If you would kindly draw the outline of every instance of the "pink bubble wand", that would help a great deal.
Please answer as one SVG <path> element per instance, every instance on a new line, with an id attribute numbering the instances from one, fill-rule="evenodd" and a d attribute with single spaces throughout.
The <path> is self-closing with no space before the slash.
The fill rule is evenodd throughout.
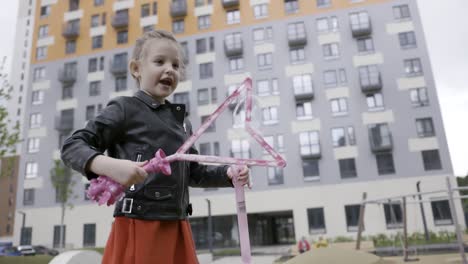
<path id="1" fill-rule="evenodd" d="M 252 102 L 253 98 L 252 79 L 246 78 L 243 82 L 207 119 L 186 141 L 175 153 L 167 157 L 162 149 L 157 150 L 154 158 L 149 161 L 143 168 L 149 173 L 160 172 L 166 175 L 171 175 L 170 163 L 176 161 L 182 160 L 215 164 L 229 164 L 233 165 L 233 184 L 235 188 L 238 222 L 240 241 L 242 262 L 246 264 L 251 264 L 251 254 L 248 228 L 244 186 L 238 182 L 238 178 L 241 165 L 269 167 L 286 167 L 286 161 L 266 141 L 250 124 L 252 119 Z M 242 90 L 246 90 L 246 97 L 245 102 L 246 106 L 245 129 L 252 137 L 257 142 L 273 157 L 273 160 L 251 159 L 243 159 L 226 157 L 186 154 L 188 150 L 202 134 L 236 98 L 240 97 Z M 106 204 L 111 205 L 124 196 L 124 187 L 118 183 L 106 176 L 100 176 L 96 179 L 93 179 L 88 190 L 88 197 L 92 200 L 97 201 L 99 205 Z"/>

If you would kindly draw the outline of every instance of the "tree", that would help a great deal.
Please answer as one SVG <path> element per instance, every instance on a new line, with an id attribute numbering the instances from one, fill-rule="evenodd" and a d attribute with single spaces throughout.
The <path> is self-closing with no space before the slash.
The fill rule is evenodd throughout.
<path id="1" fill-rule="evenodd" d="M 76 184 L 72 177 L 72 173 L 71 169 L 67 167 L 63 164 L 61 160 L 54 160 L 54 167 L 50 170 L 51 181 L 53 186 L 56 192 L 56 201 L 60 203 L 61 207 L 61 219 L 60 230 L 59 243 L 61 248 L 65 248 L 64 233 L 64 221 L 66 208 L 67 204 L 72 210 L 73 205 L 70 201 L 73 196 L 73 186 Z"/>
<path id="2" fill-rule="evenodd" d="M 8 80 L 8 75 L 4 71 L 4 66 L 6 61 L 6 57 L 4 57 L 0 65 L 0 161 L 3 168 L 0 171 L 0 177 L 8 175 L 12 173 L 15 162 L 15 157 L 5 158 L 7 156 L 13 156 L 16 151 L 16 144 L 20 142 L 19 135 L 19 125 L 18 121 L 12 128 L 11 123 L 11 119 L 8 118 L 8 112 L 6 106 L 6 102 L 11 98 L 10 94 L 12 90 L 12 86 L 10 84 Z"/>
<path id="3" fill-rule="evenodd" d="M 457 183 L 459 187 L 464 187 L 468 186 L 468 174 L 464 177 L 456 177 Z M 467 212 L 468 212 L 468 199 L 462 199 L 462 203 L 464 211 Z M 464 190 L 461 190 L 460 193 L 460 195 L 468 195 L 468 191 Z"/>

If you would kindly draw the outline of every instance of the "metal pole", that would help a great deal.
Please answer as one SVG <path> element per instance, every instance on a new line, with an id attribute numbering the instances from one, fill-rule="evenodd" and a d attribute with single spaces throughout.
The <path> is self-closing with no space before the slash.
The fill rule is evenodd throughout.
<path id="1" fill-rule="evenodd" d="M 212 255 L 213 253 L 213 233 L 212 224 L 211 207 L 211 203 L 209 199 L 206 199 L 206 200 L 208 207 L 208 243 L 209 251 Z"/>
<path id="2" fill-rule="evenodd" d="M 407 216 L 406 197 L 404 197 L 402 198 L 403 202 L 403 233 L 404 251 L 404 260 L 405 262 L 409 261 L 408 256 L 408 237 Z"/>
<path id="3" fill-rule="evenodd" d="M 364 221 L 365 205 L 365 201 L 367 197 L 367 193 L 365 191 L 362 196 L 362 200 L 363 200 L 360 206 L 359 218 L 358 223 L 358 234 L 356 244 L 356 250 L 360 250 L 360 246 L 362 234 L 362 232 L 364 228 Z"/>
<path id="4" fill-rule="evenodd" d="M 449 177 L 446 177 L 447 186 L 448 190 L 449 203 L 450 205 L 451 213 L 455 227 L 456 231 L 457 239 L 459 247 L 459 249 L 462 261 L 463 264 L 468 264 L 464 249 L 464 245 L 462 235 L 457 216 L 457 214 L 453 197 L 453 191 L 451 186 L 450 179 Z"/>
<path id="5" fill-rule="evenodd" d="M 420 203 L 420 207 L 423 224 L 424 232 L 426 241 L 429 242 L 430 239 L 428 230 L 427 225 L 424 209 L 424 207 L 423 203 Z M 416 184 L 417 191 L 418 193 L 418 198 L 420 202 L 422 199 L 422 197 L 420 193 L 420 182 L 419 180 Z"/>
<path id="6" fill-rule="evenodd" d="M 25 227 L 26 213 L 21 211 L 17 211 L 20 215 L 21 213 L 23 217 L 22 220 L 22 225 L 20 233 L 20 245 L 23 245 L 25 232 Z"/>

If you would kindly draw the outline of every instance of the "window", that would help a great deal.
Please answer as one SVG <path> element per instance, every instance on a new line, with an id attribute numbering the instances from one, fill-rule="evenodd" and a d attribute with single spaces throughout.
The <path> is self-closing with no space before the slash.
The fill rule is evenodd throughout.
<path id="1" fill-rule="evenodd" d="M 290 60 L 292 64 L 302 63 L 305 62 L 305 52 L 303 47 L 299 48 L 294 48 L 290 49 L 290 53 L 289 51 L 290 56 Z"/>
<path id="2" fill-rule="evenodd" d="M 283 152 L 284 150 L 284 138 L 282 134 L 278 134 L 276 137 L 272 136 L 265 136 L 264 138 L 265 140 L 271 147 L 279 152 Z M 269 152 L 265 149 L 263 149 L 263 153 L 266 154 Z"/>
<path id="3" fill-rule="evenodd" d="M 205 63 L 199 64 L 199 74 L 200 74 L 199 78 L 201 79 L 205 79 L 212 78 L 213 76 L 213 63 L 211 62 L 207 63 Z"/>
<path id="4" fill-rule="evenodd" d="M 149 32 L 154 30 L 154 26 L 152 25 L 147 25 L 149 26 L 144 26 L 143 29 L 143 33 Z"/>
<path id="5" fill-rule="evenodd" d="M 48 25 L 42 25 L 39 27 L 38 34 L 38 38 L 43 38 L 48 36 L 48 29 L 49 29 Z"/>
<path id="6" fill-rule="evenodd" d="M 37 47 L 36 50 L 36 59 L 39 60 L 45 59 L 47 56 L 47 46 L 43 46 L 45 47 Z"/>
<path id="7" fill-rule="evenodd" d="M 96 224 L 84 224 L 83 231 L 83 247 L 95 247 L 96 235 Z"/>
<path id="8" fill-rule="evenodd" d="M 211 123 L 209 127 L 204 131 L 206 132 L 215 132 L 216 130 L 216 123 L 214 122 L 212 123 Z M 209 117 L 210 116 L 201 116 L 201 124 L 203 124 Z"/>
<path id="9" fill-rule="evenodd" d="M 94 118 L 95 114 L 95 105 L 89 105 L 87 106 L 86 107 L 85 120 L 87 121 Z"/>
<path id="10" fill-rule="evenodd" d="M 100 15 L 96 14 L 98 15 L 92 15 L 91 18 L 91 27 L 96 27 L 100 26 Z"/>
<path id="11" fill-rule="evenodd" d="M 399 38 L 400 47 L 403 49 L 407 49 L 416 48 L 417 46 L 415 34 L 413 31 L 409 31 L 411 32 L 403 32 L 398 34 Z"/>
<path id="12" fill-rule="evenodd" d="M 38 105 L 43 103 L 44 96 L 44 92 L 40 90 L 38 91 L 33 91 L 32 94 L 32 104 L 34 105 Z"/>
<path id="13" fill-rule="evenodd" d="M 261 42 L 265 41 L 270 40 L 273 38 L 273 31 L 272 27 L 267 27 L 265 28 L 257 28 L 253 30 L 253 38 L 254 42 Z"/>
<path id="14" fill-rule="evenodd" d="M 326 228 L 324 214 L 324 209 L 322 208 L 308 208 L 307 211 L 309 226 L 309 234 L 319 234 L 326 233 Z"/>
<path id="15" fill-rule="evenodd" d="M 183 92 L 181 93 L 174 93 L 173 100 L 174 103 L 177 104 L 184 104 L 185 106 L 186 112 L 189 113 L 190 111 L 190 100 L 189 93 L 187 92 Z"/>
<path id="16" fill-rule="evenodd" d="M 248 140 L 244 139 L 245 140 L 232 140 L 231 143 L 231 156 L 235 158 L 241 158 L 245 159 L 250 158 L 250 148 Z"/>
<path id="17" fill-rule="evenodd" d="M 88 71 L 89 73 L 96 72 L 98 69 L 98 59 L 96 58 L 91 58 L 90 60 L 89 58 L 88 65 Z"/>
<path id="18" fill-rule="evenodd" d="M 338 83 L 337 77 L 337 73 L 336 70 L 328 70 L 323 73 L 324 83 L 325 87 L 337 87 Z"/>
<path id="19" fill-rule="evenodd" d="M 103 36 L 101 35 L 97 36 L 93 36 L 92 39 L 92 49 L 95 49 L 102 48 L 103 44 Z"/>
<path id="20" fill-rule="evenodd" d="M 88 190 L 89 186 L 90 188 L 90 183 L 85 183 L 84 188 L 84 200 L 86 201 L 90 200 L 90 199 L 87 194 Z"/>
<path id="21" fill-rule="evenodd" d="M 40 139 L 38 138 L 29 138 L 28 141 L 28 147 L 27 152 L 30 153 L 37 153 L 39 151 Z"/>
<path id="22" fill-rule="evenodd" d="M 20 241 L 20 245 L 31 245 L 32 243 L 32 227 L 23 227 L 25 228 L 21 228 L 21 230 L 20 237 L 21 235 Z"/>
<path id="23" fill-rule="evenodd" d="M 76 41 L 74 40 L 68 40 L 66 41 L 65 52 L 67 54 L 71 54 L 76 52 Z"/>
<path id="24" fill-rule="evenodd" d="M 196 53 L 199 54 L 205 53 L 209 51 L 212 52 L 213 52 L 215 48 L 214 41 L 214 37 L 208 37 L 210 38 L 197 39 L 196 42 Z"/>
<path id="25" fill-rule="evenodd" d="M 267 175 L 268 185 L 279 185 L 284 183 L 283 172 L 283 168 L 275 167 L 268 167 L 267 170 Z"/>
<path id="26" fill-rule="evenodd" d="M 174 20 L 172 24 L 172 29 L 173 33 L 177 34 L 178 33 L 183 33 L 184 31 L 184 26 L 185 28 L 184 24 L 185 24 L 183 19 L 178 19 L 180 20 Z"/>
<path id="27" fill-rule="evenodd" d="M 360 210 L 360 205 L 345 205 L 345 211 L 346 219 L 347 231 L 350 232 L 354 232 L 358 231 L 359 220 Z"/>
<path id="28" fill-rule="evenodd" d="M 59 226 L 61 225 L 54 225 L 53 240 L 53 247 L 56 248 L 61 247 L 60 243 L 66 244 L 66 227 L 65 225 Z"/>
<path id="29" fill-rule="evenodd" d="M 337 17 L 335 16 L 331 16 L 333 17 L 326 17 L 320 18 L 316 20 L 316 26 L 317 32 L 322 33 L 336 32 L 337 31 L 339 26 Z"/>
<path id="30" fill-rule="evenodd" d="M 69 11 L 74 11 L 79 9 L 79 0 L 69 0 Z"/>
<path id="31" fill-rule="evenodd" d="M 122 30 L 117 32 L 117 44 L 123 44 L 128 42 L 128 31 L 126 30 Z"/>
<path id="32" fill-rule="evenodd" d="M 356 13 L 352 13 L 349 15 L 350 19 L 351 29 L 354 33 L 354 31 L 366 30 L 370 29 L 371 25 L 370 24 L 370 18 L 367 12 L 358 12 Z"/>
<path id="33" fill-rule="evenodd" d="M 233 127 L 237 128 L 242 127 L 244 127 L 246 115 L 245 114 L 245 110 L 240 110 L 234 114 L 233 117 Z"/>
<path id="34" fill-rule="evenodd" d="M 310 74 L 305 74 L 301 75 L 296 75 L 292 77 L 293 87 L 294 93 L 295 95 L 312 93 L 313 91 L 312 78 Z"/>
<path id="35" fill-rule="evenodd" d="M 272 64 L 272 53 L 263 53 L 257 55 L 257 64 L 258 68 L 263 69 L 267 68 L 271 68 Z"/>
<path id="36" fill-rule="evenodd" d="M 148 3 L 144 4 L 142 4 L 141 7 L 141 17 L 146 17 L 150 15 L 150 4 Z"/>
<path id="37" fill-rule="evenodd" d="M 153 10 L 152 14 L 154 15 L 157 15 L 158 8 L 158 4 L 155 0 L 153 3 L 153 9 L 152 12 Z"/>
<path id="38" fill-rule="evenodd" d="M 427 93 L 427 89 L 425 87 L 423 88 L 419 88 L 411 89 L 410 92 L 410 98 L 412 105 L 417 107 L 430 105 L 429 104 L 429 101 Z"/>
<path id="39" fill-rule="evenodd" d="M 40 113 L 32 113 L 30 116 L 30 124 L 29 122 L 30 128 L 36 128 L 41 126 L 42 122 L 42 114 Z"/>
<path id="40" fill-rule="evenodd" d="M 34 178 L 38 176 L 38 163 L 36 162 L 26 162 L 26 171 L 25 178 L 27 179 Z"/>
<path id="41" fill-rule="evenodd" d="M 423 74 L 422 69 L 421 62 L 419 58 L 416 58 L 412 59 L 408 59 L 404 60 L 404 64 L 406 76 L 410 77 L 415 76 L 419 76 Z"/>
<path id="42" fill-rule="evenodd" d="M 41 6 L 40 11 L 40 17 L 43 18 L 47 17 L 49 16 L 51 11 L 51 6 L 49 5 L 45 5 L 47 6 Z"/>
<path id="43" fill-rule="evenodd" d="M 262 116 L 263 124 L 266 125 L 277 124 L 278 122 L 278 114 L 277 107 L 269 106 L 271 107 L 268 107 L 262 108 Z"/>
<path id="44" fill-rule="evenodd" d="M 315 156 L 320 154 L 320 150 L 319 135 L 317 131 L 309 131 L 307 132 L 303 132 L 299 133 L 300 148 L 300 152 L 301 156 L 308 156 L 313 155 Z"/>
<path id="45" fill-rule="evenodd" d="M 371 147 L 376 149 L 383 148 L 387 148 L 392 146 L 392 139 L 390 130 L 387 123 L 380 123 L 378 124 L 374 124 L 367 126 L 369 127 L 370 135 Z"/>
<path id="46" fill-rule="evenodd" d="M 296 104 L 296 116 L 298 120 L 302 120 L 311 119 L 313 118 L 312 111 L 312 102 L 310 101 L 297 101 Z"/>
<path id="47" fill-rule="evenodd" d="M 279 94 L 277 79 L 272 79 L 271 82 L 271 86 L 269 80 L 261 80 L 257 81 L 256 85 L 257 87 L 257 95 L 260 96 L 267 96 L 272 95 Z"/>
<path id="48" fill-rule="evenodd" d="M 406 19 L 411 17 L 410 11 L 408 5 L 400 5 L 398 6 L 394 6 L 393 9 L 394 18 L 397 20 Z"/>
<path id="49" fill-rule="evenodd" d="M 74 98 L 73 97 L 73 87 L 69 85 L 66 85 L 62 86 L 62 100 L 66 100 Z"/>
<path id="50" fill-rule="evenodd" d="M 200 155 L 212 155 L 211 152 L 211 144 L 209 143 L 200 143 L 199 147 L 199 151 Z"/>
<path id="51" fill-rule="evenodd" d="M 386 152 L 388 153 L 376 153 L 376 159 L 378 171 L 378 175 L 394 174 L 395 170 L 393 158 L 393 154 L 390 152 Z"/>
<path id="52" fill-rule="evenodd" d="M 204 29 L 208 29 L 211 25 L 211 16 L 209 15 L 198 16 L 198 29 L 200 30 Z"/>
<path id="53" fill-rule="evenodd" d="M 361 66 L 358 68 L 361 88 L 362 87 L 370 87 L 377 86 L 381 85 L 381 79 L 379 69 L 376 65 L 368 65 L 366 66 Z"/>
<path id="54" fill-rule="evenodd" d="M 433 149 L 435 150 L 428 150 L 422 151 L 422 155 L 424 168 L 425 171 L 434 170 L 441 170 L 442 168 L 439 152 L 437 149 Z"/>
<path id="55" fill-rule="evenodd" d="M 94 81 L 89 83 L 89 96 L 97 96 L 101 94 L 101 81 Z"/>
<path id="56" fill-rule="evenodd" d="M 374 51 L 374 46 L 373 41 L 371 37 L 366 37 L 368 38 L 361 38 L 357 40 L 358 52 L 361 53 L 373 53 Z"/>
<path id="57" fill-rule="evenodd" d="M 217 99 L 217 91 L 216 87 L 212 87 L 211 89 L 207 88 L 199 89 L 197 93 L 197 97 L 198 105 L 204 105 L 212 103 L 216 103 Z M 211 96 L 211 101 L 210 99 Z"/>
<path id="58" fill-rule="evenodd" d="M 444 225 L 452 225 L 453 223 L 450 206 L 449 205 L 449 201 L 447 200 L 443 200 L 439 201 L 432 201 L 431 204 L 432 211 L 434 220 L 434 224 L 437 226 Z"/>
<path id="59" fill-rule="evenodd" d="M 284 5 L 286 14 L 298 13 L 297 12 L 299 11 L 299 7 L 298 0 L 284 0 Z"/>
<path id="60" fill-rule="evenodd" d="M 329 7 L 331 4 L 331 0 L 316 0 L 316 6 L 319 8 Z"/>
<path id="61" fill-rule="evenodd" d="M 338 43 L 328 43 L 330 44 L 326 44 L 322 45 L 323 55 L 326 60 L 339 58 L 340 56 L 339 48 Z"/>
<path id="62" fill-rule="evenodd" d="M 34 82 L 39 81 L 45 79 L 45 75 L 46 71 L 45 67 L 37 67 L 39 68 L 35 68 L 33 74 L 33 80 Z"/>
<path id="63" fill-rule="evenodd" d="M 287 28 L 288 40 L 297 40 L 306 39 L 306 35 L 305 26 L 304 22 L 297 22 L 295 23 L 289 23 Z"/>
<path id="64" fill-rule="evenodd" d="M 384 110 L 384 106 L 383 97 L 381 93 L 373 93 L 375 94 L 370 94 L 366 95 L 366 99 L 369 112 L 370 111 L 377 111 Z"/>
<path id="65" fill-rule="evenodd" d="M 94 6 L 99 6 L 104 4 L 104 0 L 94 0 Z"/>
<path id="66" fill-rule="evenodd" d="M 258 19 L 259 19 L 263 18 L 268 17 L 268 4 L 264 3 L 266 4 L 258 4 L 253 6 L 254 14 L 255 18 Z"/>
<path id="67" fill-rule="evenodd" d="M 401 204 L 397 203 L 386 203 L 388 204 L 384 204 L 384 211 L 387 229 L 393 229 L 402 227 L 402 211 Z"/>
<path id="68" fill-rule="evenodd" d="M 305 181 L 313 181 L 321 179 L 319 177 L 320 174 L 319 169 L 319 160 L 317 159 L 302 159 L 302 163 L 303 175 Z"/>
<path id="69" fill-rule="evenodd" d="M 347 159 L 341 159 L 337 161 L 339 161 L 339 165 L 340 173 L 342 179 L 350 178 L 354 178 L 357 177 L 356 167 L 354 158 L 351 158 Z"/>
<path id="70" fill-rule="evenodd" d="M 24 205 L 32 205 L 34 204 L 35 196 L 35 189 L 24 189 L 23 204 Z"/>
<path id="71" fill-rule="evenodd" d="M 332 115 L 334 116 L 338 116 L 347 115 L 348 113 L 348 111 L 347 98 L 338 98 L 330 100 Z"/>
<path id="72" fill-rule="evenodd" d="M 127 77 L 125 76 L 117 76 L 115 79 L 115 91 L 118 92 L 127 90 Z"/>
<path id="73" fill-rule="evenodd" d="M 435 133 L 432 118 L 420 118 L 416 119 L 416 128 L 418 137 L 431 137 L 435 136 Z"/>
<path id="74" fill-rule="evenodd" d="M 233 24 L 240 23 L 240 13 L 238 9 L 233 10 L 227 11 L 227 24 Z"/>
<path id="75" fill-rule="evenodd" d="M 347 79 L 346 70 L 343 68 L 339 69 L 338 68 L 338 73 L 339 81 L 341 85 L 345 85 L 347 83 Z"/>
<path id="76" fill-rule="evenodd" d="M 354 132 L 354 128 L 350 126 L 346 128 L 342 127 L 332 128 L 331 132 L 332 134 L 333 146 L 336 147 L 340 147 L 348 145 L 355 145 L 356 141 Z"/>
<path id="77" fill-rule="evenodd" d="M 243 57 L 234 57 L 229 59 L 229 71 L 231 72 L 235 72 L 243 70 L 244 66 L 243 59 Z"/>

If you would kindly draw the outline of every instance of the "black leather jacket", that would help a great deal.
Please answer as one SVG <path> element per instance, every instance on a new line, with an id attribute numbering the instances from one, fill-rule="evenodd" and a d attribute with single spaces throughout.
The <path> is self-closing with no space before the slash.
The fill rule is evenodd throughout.
<path id="1" fill-rule="evenodd" d="M 86 169 L 90 161 L 95 157 L 107 151 L 107 155 L 119 159 L 125 159 L 135 161 L 142 161 L 151 159 L 160 147 L 168 155 L 175 153 L 178 149 L 192 133 L 191 125 L 185 118 L 185 105 L 165 103 L 161 104 L 142 91 L 138 91 L 133 97 L 119 97 L 111 101 L 95 119 L 89 121 L 84 129 L 77 130 L 64 142 L 61 152 L 61 157 L 65 164 L 75 170 L 80 172 L 89 179 L 96 178 L 97 175 Z M 144 183 L 137 185 L 133 188 L 128 188 L 125 193 L 125 198 L 116 203 L 114 216 L 125 216 L 135 218 L 151 220 L 170 220 L 185 219 L 190 211 L 188 186 L 199 187 L 232 187 L 232 183 L 227 176 L 227 166 L 210 166 L 199 164 L 195 162 L 178 161 L 171 163 L 172 174 L 168 176 L 160 173 L 149 174 Z M 196 149 L 192 147 L 188 152 L 194 155 L 198 153 Z M 125 208 L 126 213 L 122 213 L 122 207 L 125 200 Z"/>

